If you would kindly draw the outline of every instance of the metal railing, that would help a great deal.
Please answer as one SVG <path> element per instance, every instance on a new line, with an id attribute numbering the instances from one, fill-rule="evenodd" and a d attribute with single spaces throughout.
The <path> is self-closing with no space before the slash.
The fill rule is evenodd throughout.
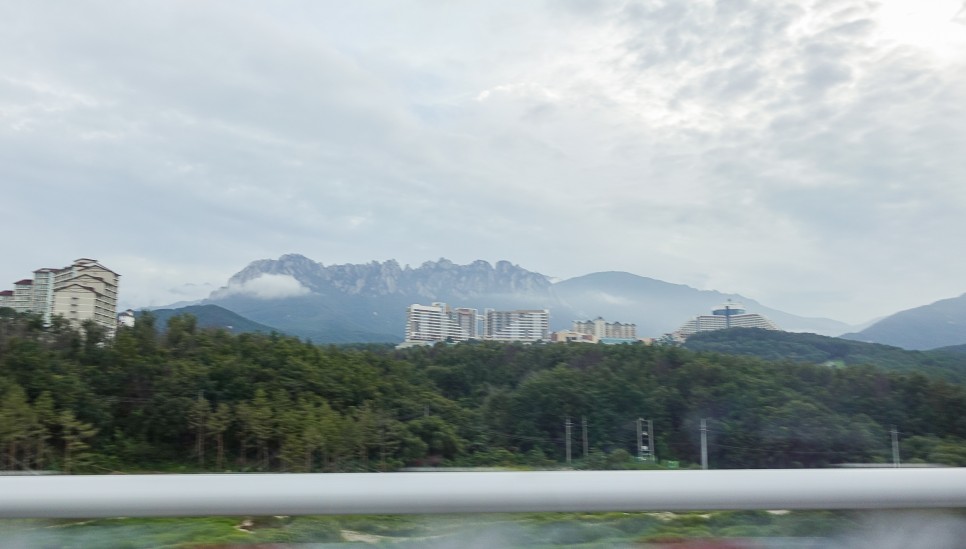
<path id="1" fill-rule="evenodd" d="M 0 518 L 56 517 L 65 518 L 236 515 L 400 514 L 495 512 L 576 512 L 668 510 L 949 508 L 966 507 L 966 469 L 939 468 L 935 469 L 636 471 L 457 472 L 423 473 L 133 475 L 0 477 Z"/>

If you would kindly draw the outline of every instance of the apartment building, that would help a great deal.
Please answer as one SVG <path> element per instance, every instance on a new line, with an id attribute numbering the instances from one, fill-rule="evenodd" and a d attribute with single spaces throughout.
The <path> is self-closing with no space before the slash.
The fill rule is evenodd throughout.
<path id="1" fill-rule="evenodd" d="M 458 342 L 476 339 L 529 342 L 545 340 L 549 339 L 549 310 L 530 310 L 498 311 L 487 308 L 482 316 L 473 308 L 452 308 L 445 303 L 435 302 L 430 305 L 412 304 L 407 309 L 407 321 L 404 347 L 416 344 L 428 344 L 438 342 Z"/>
<path id="2" fill-rule="evenodd" d="M 636 330 L 636 324 L 626 324 L 618 322 L 607 322 L 601 317 L 595 318 L 597 319 L 584 321 L 574 321 L 572 324 L 572 332 L 593 336 L 595 340 L 608 339 L 637 339 Z"/>
<path id="3" fill-rule="evenodd" d="M 491 309 L 485 309 L 483 338 L 489 340 L 531 342 L 549 340 L 549 311 L 545 309 L 515 310 L 509 311 L 498 311 Z"/>
<path id="4" fill-rule="evenodd" d="M 413 304 L 407 308 L 407 320 L 405 341 L 410 342 L 426 342 L 463 341 L 478 338 L 478 329 L 477 310 L 469 308 L 451 308 L 445 303 L 435 302 L 430 305 Z"/>
<path id="5" fill-rule="evenodd" d="M 32 302 L 30 309 L 33 313 L 41 314 L 46 325 L 50 323 L 53 311 L 55 280 L 55 276 L 59 269 L 47 268 L 34 270 L 34 277 L 32 287 Z"/>
<path id="6" fill-rule="evenodd" d="M 0 292 L 0 308 L 12 308 L 13 296 L 13 290 L 4 290 Z"/>
<path id="7" fill-rule="evenodd" d="M 33 279 L 23 279 L 14 283 L 14 288 L 12 291 L 12 298 L 10 302 L 12 308 L 18 313 L 31 312 L 34 303 L 33 296 Z"/>

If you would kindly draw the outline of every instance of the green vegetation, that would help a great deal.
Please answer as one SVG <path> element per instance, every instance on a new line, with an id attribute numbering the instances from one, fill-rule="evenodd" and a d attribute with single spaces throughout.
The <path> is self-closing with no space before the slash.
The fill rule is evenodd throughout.
<path id="1" fill-rule="evenodd" d="M 160 335 L 148 313 L 132 328 L 122 328 L 111 342 L 91 323 L 78 333 L 60 319 L 46 329 L 36 316 L 0 314 L 0 466 L 6 469 L 52 469 L 70 472 L 147 471 L 393 471 L 405 466 L 499 466 L 523 468 L 552 468 L 565 466 L 564 421 L 573 418 L 573 467 L 592 469 L 649 468 L 657 464 L 636 462 L 636 417 L 653 420 L 658 457 L 688 467 L 699 461 L 699 420 L 709 418 L 711 467 L 820 467 L 843 462 L 886 462 L 891 459 L 888 429 L 895 424 L 902 433 L 902 460 L 966 464 L 966 424 L 958 413 L 966 407 L 965 387 L 917 372 L 893 372 L 869 365 L 833 367 L 792 361 L 770 362 L 758 358 L 695 352 L 675 347 L 645 346 L 466 344 L 395 350 L 380 346 L 324 347 L 277 334 L 230 334 L 222 330 L 200 329 L 191 315 L 172 317 Z M 582 446 L 581 417 L 587 420 L 587 457 Z"/>
<path id="2" fill-rule="evenodd" d="M 174 309 L 157 309 L 149 312 L 154 317 L 156 326 L 163 332 L 166 328 L 168 318 L 190 314 L 196 318 L 196 323 L 199 328 L 223 328 L 234 334 L 255 332 L 268 334 L 274 331 L 279 331 L 271 327 L 250 320 L 224 308 L 213 304 L 192 305 Z M 140 316 L 144 313 L 136 313 L 136 316 Z"/>
<path id="3" fill-rule="evenodd" d="M 35 317 L 0 311 L 0 467 L 7 469 L 50 469 L 76 473 L 155 471 L 354 471 L 395 470 L 405 466 L 497 466 L 519 468 L 564 467 L 564 419 L 573 418 L 574 469 L 653 468 L 660 464 L 636 462 L 636 417 L 653 420 L 658 457 L 692 467 L 699 457 L 697 423 L 709 417 L 712 467 L 818 467 L 840 462 L 883 462 L 889 460 L 889 425 L 900 426 L 904 461 L 966 465 L 966 423 L 957 416 L 966 404 L 965 388 L 944 378 L 961 366 L 950 361 L 937 378 L 885 361 L 880 366 L 854 365 L 855 351 L 771 362 L 758 358 L 653 346 L 459 344 L 397 351 L 384 346 L 324 347 L 277 334 L 231 334 L 223 330 L 200 329 L 192 316 L 174 316 L 159 334 L 149 313 L 108 342 L 94 324 L 76 332 L 59 318 L 48 328 Z M 856 514 L 837 512 L 716 512 L 680 514 L 660 513 L 541 514 L 422 517 L 215 517 L 191 519 L 117 519 L 86 521 L 0 521 L 0 537 L 16 545 L 71 547 L 182 547 L 311 542 L 333 544 L 360 542 L 406 547 L 497 546 L 516 547 L 608 547 L 706 537 L 717 538 L 832 536 L 856 526 Z M 589 450 L 583 457 L 581 418 L 587 418 Z"/>
<path id="4" fill-rule="evenodd" d="M 707 513 L 621 513 L 579 514 L 573 513 L 494 515 L 281 517 L 217 517 L 170 519 L 105 519 L 89 521 L 0 521 L 0 537 L 15 546 L 124 548 L 197 547 L 305 543 L 342 545 L 348 542 L 365 542 L 379 546 L 404 547 L 622 547 L 644 542 L 670 542 L 692 538 L 833 537 L 855 528 L 861 515 L 856 513 L 816 511 L 785 513 L 719 511 Z"/>

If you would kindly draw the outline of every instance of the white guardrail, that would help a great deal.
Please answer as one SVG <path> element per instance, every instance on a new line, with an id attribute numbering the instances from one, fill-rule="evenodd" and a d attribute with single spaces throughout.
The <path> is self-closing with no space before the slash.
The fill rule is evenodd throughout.
<path id="1" fill-rule="evenodd" d="M 857 509 L 966 507 L 966 468 L 901 469 L 868 469 L 648 471 L 441 472 L 433 473 L 129 475 L 91 476 L 0 476 L 0 518 L 68 518 L 238 515 L 405 514 L 501 512 L 671 511 L 741 509 Z"/>

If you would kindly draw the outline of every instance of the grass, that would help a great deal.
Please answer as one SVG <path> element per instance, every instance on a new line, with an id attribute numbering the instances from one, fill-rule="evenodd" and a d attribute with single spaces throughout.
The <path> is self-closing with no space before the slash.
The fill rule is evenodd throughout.
<path id="1" fill-rule="evenodd" d="M 108 549 L 234 547 L 252 544 L 317 544 L 321 546 L 367 546 L 366 541 L 376 546 L 445 548 L 456 547 L 621 547 L 650 542 L 674 539 L 821 536 L 834 535 L 855 525 L 852 515 L 845 512 L 796 512 L 780 515 L 752 512 L 671 513 L 555 513 L 406 516 L 219 517 L 139 519 L 125 518 L 76 521 L 0 520 L 0 536 L 7 545 L 31 547 L 104 548 Z M 358 542 L 348 544 L 346 536 Z"/>

